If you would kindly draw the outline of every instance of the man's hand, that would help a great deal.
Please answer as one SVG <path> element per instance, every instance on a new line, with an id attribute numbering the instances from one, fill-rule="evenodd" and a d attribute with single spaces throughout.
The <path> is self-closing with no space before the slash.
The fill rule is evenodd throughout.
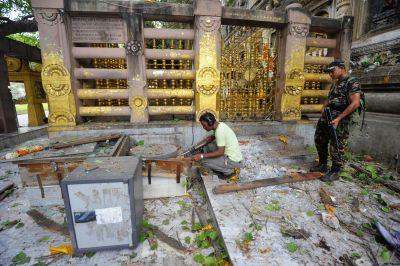
<path id="1" fill-rule="evenodd" d="M 332 124 L 334 128 L 338 128 L 337 127 L 341 119 L 342 118 L 338 117 L 336 118 L 333 120 L 332 120 L 331 124 Z"/>
<path id="2" fill-rule="evenodd" d="M 196 154 L 191 157 L 193 159 L 191 160 L 198 161 L 201 159 L 201 154 Z"/>

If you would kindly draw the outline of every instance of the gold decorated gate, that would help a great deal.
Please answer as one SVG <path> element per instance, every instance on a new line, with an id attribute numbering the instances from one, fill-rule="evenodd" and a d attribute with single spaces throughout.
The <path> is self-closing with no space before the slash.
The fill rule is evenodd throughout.
<path id="1" fill-rule="evenodd" d="M 276 78 L 276 62 L 277 54 L 276 49 L 277 31 L 273 29 L 266 29 L 243 27 L 236 27 L 234 32 L 230 34 L 228 38 L 222 41 L 221 76 L 221 87 L 219 96 L 220 108 L 220 118 L 224 120 L 270 120 L 274 119 L 275 111 Z"/>

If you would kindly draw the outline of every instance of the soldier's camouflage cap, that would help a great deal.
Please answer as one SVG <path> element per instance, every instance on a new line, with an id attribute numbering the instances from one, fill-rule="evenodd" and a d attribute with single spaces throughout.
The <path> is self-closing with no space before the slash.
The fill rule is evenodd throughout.
<path id="1" fill-rule="evenodd" d="M 324 68 L 324 72 L 327 73 L 331 72 L 335 67 L 340 67 L 345 68 L 345 64 L 343 60 L 339 59 L 335 59 L 335 60 Z"/>

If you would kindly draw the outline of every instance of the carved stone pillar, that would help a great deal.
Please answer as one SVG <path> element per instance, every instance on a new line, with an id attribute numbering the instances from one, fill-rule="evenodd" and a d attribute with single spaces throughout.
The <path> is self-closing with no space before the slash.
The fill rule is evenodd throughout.
<path id="1" fill-rule="evenodd" d="M 5 60 L 4 53 L 0 50 L 0 108 L 0 133 L 10 133 L 14 132 L 18 130 L 17 117 L 15 106 L 12 100 L 12 96 L 10 91 L 8 87 L 9 85 L 8 71 L 7 64 Z"/>
<path id="2" fill-rule="evenodd" d="M 197 0 L 195 3 L 195 39 L 194 43 L 195 55 L 195 61 L 196 79 L 195 83 L 196 93 L 195 99 L 196 107 L 196 119 L 198 120 L 201 115 L 206 112 L 212 113 L 217 117 L 219 117 L 219 109 L 217 100 L 218 93 L 220 86 L 220 52 L 221 38 L 219 30 L 221 25 L 221 21 L 222 7 L 220 1 L 216 0 Z"/>
<path id="3" fill-rule="evenodd" d="M 304 76 L 304 64 L 306 45 L 306 37 L 308 36 L 311 19 L 306 11 L 296 6 L 289 5 L 286 9 L 287 11 L 288 23 L 283 30 L 280 46 L 278 68 L 278 76 L 277 85 L 278 89 L 277 100 L 277 109 L 276 119 L 286 121 L 293 120 L 300 120 L 301 116 L 300 106 L 301 100 L 301 94 L 304 88 L 305 81 Z"/>
<path id="4" fill-rule="evenodd" d="M 344 16 L 342 19 L 342 28 L 341 32 L 337 35 L 339 46 L 339 50 L 336 54 L 336 58 L 340 58 L 344 61 L 346 65 L 346 69 L 350 69 L 350 57 L 351 53 L 352 35 L 353 31 L 354 17 L 348 16 Z"/>
<path id="5" fill-rule="evenodd" d="M 149 119 L 146 85 L 146 67 L 144 53 L 144 47 L 143 24 L 142 14 L 136 13 L 128 13 L 124 14 L 127 26 L 128 38 L 126 46 L 126 54 L 128 74 L 129 104 L 131 111 L 131 116 L 130 121 L 134 123 L 147 123 Z"/>
<path id="6" fill-rule="evenodd" d="M 66 24 L 68 19 L 66 14 L 62 12 L 63 8 L 63 1 L 59 0 L 53 1 L 46 1 L 32 0 L 33 12 L 39 28 L 43 68 L 41 72 L 43 87 L 48 97 L 49 111 L 49 130 L 61 130 L 65 126 L 75 126 L 77 119 L 76 105 L 74 93 L 71 83 L 71 69 L 70 42 L 68 37 Z"/>
<path id="7" fill-rule="evenodd" d="M 337 0 L 336 3 L 336 18 L 341 18 L 345 16 L 349 16 L 351 15 L 350 0 Z"/>
<path id="8" fill-rule="evenodd" d="M 35 86 L 35 81 L 33 78 L 29 77 L 29 78 L 24 80 L 24 83 L 28 105 L 28 126 L 31 127 L 43 125 L 45 116 L 44 110 L 41 102 L 38 101 L 37 94 Z"/>

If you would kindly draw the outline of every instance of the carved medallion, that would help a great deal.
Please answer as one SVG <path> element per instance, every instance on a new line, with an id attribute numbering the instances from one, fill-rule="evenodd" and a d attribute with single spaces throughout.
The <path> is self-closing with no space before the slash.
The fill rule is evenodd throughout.
<path id="1" fill-rule="evenodd" d="M 211 95 L 217 92 L 220 82 L 220 75 L 219 71 L 214 68 L 210 67 L 205 67 L 201 69 L 200 69 L 197 75 L 196 76 L 197 88 L 199 92 L 205 95 Z"/>
<path id="2" fill-rule="evenodd" d="M 55 112 L 51 112 L 49 116 L 49 122 L 51 125 L 58 126 L 64 126 L 75 125 L 75 118 L 70 112 L 66 111 L 57 111 Z"/>
<path id="3" fill-rule="evenodd" d="M 219 18 L 209 16 L 205 16 L 200 18 L 198 24 L 200 29 L 207 32 L 213 32 L 219 30 L 220 26 L 221 26 L 221 22 Z"/>
<path id="4" fill-rule="evenodd" d="M 60 63 L 56 63 L 52 64 L 45 64 L 42 70 L 42 80 L 44 88 L 47 94 L 54 96 L 60 96 L 68 94 L 71 92 L 70 80 L 70 76 L 68 70 Z"/>
<path id="5" fill-rule="evenodd" d="M 303 38 L 307 36 L 309 31 L 309 25 L 307 24 L 295 23 L 291 23 L 289 27 L 289 28 L 290 35 L 294 35 L 292 36 L 299 38 Z"/>
<path id="6" fill-rule="evenodd" d="M 135 40 L 129 41 L 131 42 L 126 43 L 126 54 L 129 55 L 137 55 L 135 56 L 141 55 L 143 51 L 141 42 Z"/>
<path id="7" fill-rule="evenodd" d="M 302 115 L 301 114 L 300 108 L 290 107 L 284 110 L 286 111 L 283 112 L 283 116 L 286 118 L 298 118 Z"/>
<path id="8" fill-rule="evenodd" d="M 130 105 L 132 109 L 142 110 L 146 108 L 148 104 L 146 98 L 142 96 L 134 96 L 131 100 Z"/>
<path id="9" fill-rule="evenodd" d="M 303 92 L 303 87 L 301 86 L 286 86 L 284 90 L 285 93 L 291 95 L 295 96 L 301 94 L 302 90 Z"/>
<path id="10" fill-rule="evenodd" d="M 62 16 L 58 11 L 59 10 L 51 9 L 35 9 L 34 12 L 35 19 L 40 23 L 48 25 L 53 26 L 59 23 L 63 23 Z"/>

